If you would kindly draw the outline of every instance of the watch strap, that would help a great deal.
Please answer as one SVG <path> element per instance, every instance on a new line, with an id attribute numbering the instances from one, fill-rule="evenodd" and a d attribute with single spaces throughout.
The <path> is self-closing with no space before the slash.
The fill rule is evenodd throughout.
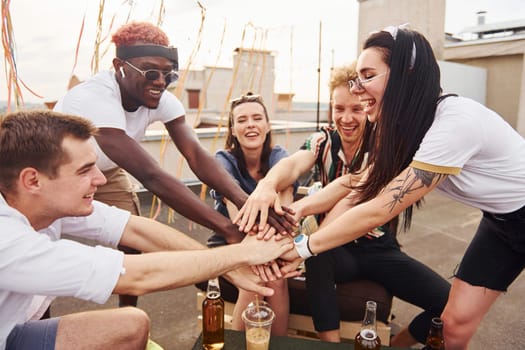
<path id="1" fill-rule="evenodd" d="M 314 255 L 311 251 L 308 244 L 309 238 L 307 235 L 301 234 L 295 238 L 294 241 L 295 248 L 298 254 L 302 259 L 306 259 Z"/>

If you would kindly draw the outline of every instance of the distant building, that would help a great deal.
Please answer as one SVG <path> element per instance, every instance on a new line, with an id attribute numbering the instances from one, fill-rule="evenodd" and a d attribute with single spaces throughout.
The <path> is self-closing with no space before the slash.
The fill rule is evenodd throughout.
<path id="1" fill-rule="evenodd" d="M 485 69 L 487 74 L 486 91 L 486 105 L 504 117 L 521 135 L 525 135 L 525 73 L 524 69 L 525 57 L 525 19 L 521 20 L 496 23 L 485 23 L 486 13 L 482 12 L 478 14 L 478 25 L 463 29 L 453 41 L 447 41 L 443 57 L 446 61 L 460 63 Z"/>
<path id="2" fill-rule="evenodd" d="M 359 4 L 358 37 L 357 44 L 360 53 L 363 43 L 371 32 L 376 31 L 391 25 L 400 25 L 405 23 L 409 23 L 411 28 L 418 31 L 424 35 L 432 46 L 437 60 L 442 59 L 444 40 L 443 34 L 444 30 L 445 6 L 447 1 L 443 0 L 391 0 L 387 1 L 381 0 L 357 0 Z"/>
<path id="3" fill-rule="evenodd" d="M 229 101 L 247 92 L 262 95 L 272 120 L 317 122 L 317 105 L 313 103 L 296 104 L 293 100 L 295 94 L 291 92 L 274 92 L 275 78 L 275 59 L 274 52 L 267 50 L 236 48 L 233 53 L 234 67 L 225 67 L 207 66 L 202 69 L 181 72 L 181 78 L 179 82 L 184 88 L 177 94 L 187 110 L 187 115 L 190 120 L 197 119 L 196 115 L 199 114 L 198 121 L 193 124 L 201 127 L 212 125 L 225 125 L 229 106 Z M 324 103 L 320 105 L 319 122 L 326 123 L 328 106 Z M 176 93 L 177 86 L 170 88 Z"/>
<path id="4" fill-rule="evenodd" d="M 276 99 L 274 95 L 275 63 L 273 51 L 242 48 L 236 48 L 233 53 L 234 67 L 220 67 L 208 66 L 198 70 L 191 70 L 186 74 L 183 93 L 179 97 L 187 109 L 201 109 L 211 112 L 220 112 L 228 108 L 228 101 L 248 92 L 261 95 L 271 114 L 276 108 Z M 180 72 L 183 79 L 185 72 Z"/>
<path id="5" fill-rule="evenodd" d="M 293 93 L 279 93 L 277 94 L 276 95 L 277 105 L 277 109 L 281 111 L 288 111 L 292 109 L 293 105 L 293 98 L 295 94 Z"/>

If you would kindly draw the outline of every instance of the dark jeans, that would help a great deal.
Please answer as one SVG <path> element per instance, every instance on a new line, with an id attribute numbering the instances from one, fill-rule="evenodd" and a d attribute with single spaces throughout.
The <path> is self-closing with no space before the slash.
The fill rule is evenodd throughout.
<path id="1" fill-rule="evenodd" d="M 340 247 L 325 252 L 306 260 L 306 280 L 308 300 L 311 307 L 314 324 L 317 331 L 325 331 L 339 329 L 340 316 L 338 311 L 335 287 L 335 283 L 349 281 L 357 278 L 372 280 L 384 286 L 393 296 L 419 307 L 424 310 L 411 321 L 409 328 L 411 335 L 421 343 L 425 343 L 432 317 L 440 316 L 447 302 L 450 288 L 449 282 L 425 265 L 402 252 L 394 236 L 386 232 L 382 237 L 373 240 L 363 237 L 356 242 L 352 242 Z"/>

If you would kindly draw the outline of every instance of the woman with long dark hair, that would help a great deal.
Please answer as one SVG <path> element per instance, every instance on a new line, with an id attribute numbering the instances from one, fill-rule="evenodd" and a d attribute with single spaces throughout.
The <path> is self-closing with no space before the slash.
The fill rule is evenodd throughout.
<path id="1" fill-rule="evenodd" d="M 335 183 L 292 207 L 300 217 L 316 213 L 322 206 L 319 201 L 335 205 L 325 220 L 332 220 L 307 240 L 308 251 L 299 248 L 286 258 L 303 257 L 303 259 L 354 240 L 404 212 L 403 227 L 409 228 L 413 204 L 418 205 L 424 196 L 435 189 L 458 201 L 482 210 L 483 218 L 455 274 L 448 302 L 442 315 L 447 349 L 465 349 L 481 321 L 497 298 L 520 274 L 525 265 L 525 139 L 495 112 L 472 100 L 454 95 L 443 95 L 440 86 L 440 70 L 429 43 L 419 32 L 399 27 L 390 27 L 369 36 L 359 57 L 357 65 L 358 78 L 349 82 L 352 93 L 358 95 L 370 122 L 374 124 L 373 142 L 369 148 L 369 172 L 354 189 L 352 194 L 339 202 L 328 194 Z M 249 226 L 250 222 L 239 219 L 241 230 Z"/>

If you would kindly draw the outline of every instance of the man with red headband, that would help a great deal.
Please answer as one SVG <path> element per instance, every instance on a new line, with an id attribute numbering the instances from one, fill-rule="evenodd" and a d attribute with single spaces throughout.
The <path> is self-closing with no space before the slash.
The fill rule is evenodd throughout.
<path id="1" fill-rule="evenodd" d="M 177 49 L 170 46 L 167 35 L 158 27 L 149 23 L 137 22 L 124 25 L 113 35 L 112 40 L 116 46 L 116 56 L 113 60 L 114 71 L 101 72 L 89 80 L 74 87 L 58 103 L 55 110 L 84 117 L 92 121 L 100 130 L 96 137 L 98 156 L 97 164 L 107 178 L 107 185 L 99 187 L 96 199 L 139 214 L 138 200 L 124 170 L 134 176 L 142 185 L 183 216 L 224 235 L 228 243 L 239 242 L 244 236 L 233 223 L 202 201 L 180 181 L 160 167 L 158 163 L 139 144 L 145 133 L 146 128 L 153 122 L 159 121 L 163 123 L 177 148 L 185 158 L 192 170 L 201 181 L 218 191 L 240 208 L 248 197 L 224 169 L 200 143 L 194 131 L 185 121 L 185 111 L 180 101 L 172 93 L 165 93 L 166 87 L 177 79 L 178 61 Z M 137 299 L 120 297 L 120 305 L 136 305 Z M 282 232 L 286 228 L 274 220 L 273 226 Z"/>

